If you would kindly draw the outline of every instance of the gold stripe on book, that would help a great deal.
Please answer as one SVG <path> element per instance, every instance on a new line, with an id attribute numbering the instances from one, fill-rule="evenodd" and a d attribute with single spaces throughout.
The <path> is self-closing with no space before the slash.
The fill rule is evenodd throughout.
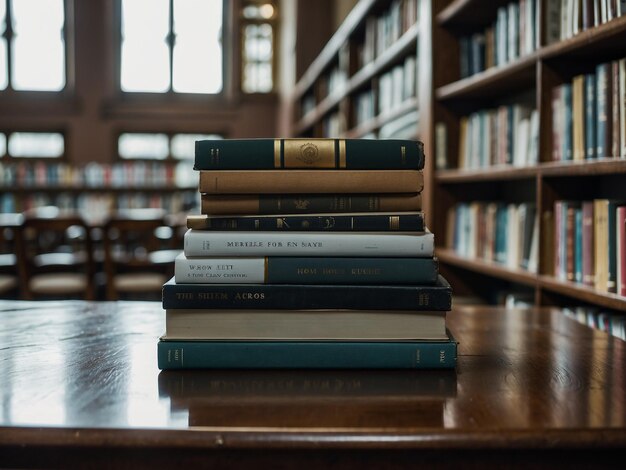
<path id="1" fill-rule="evenodd" d="M 284 168 L 319 168 L 323 169 L 336 167 L 335 156 L 335 143 L 334 139 L 288 139 L 284 141 Z"/>
<path id="2" fill-rule="evenodd" d="M 276 219 L 276 225 L 278 229 L 282 229 L 283 228 L 283 224 L 284 220 L 280 217 Z"/>
<path id="3" fill-rule="evenodd" d="M 264 257 L 264 281 L 267 282 L 268 278 L 268 257 Z"/>
<path id="4" fill-rule="evenodd" d="M 399 216 L 390 216 L 389 219 L 389 228 L 392 230 L 399 230 L 400 220 Z"/>
<path id="5" fill-rule="evenodd" d="M 346 168 L 346 142 L 344 139 L 340 139 L 342 140 L 339 140 L 339 168 Z"/>
<path id="6" fill-rule="evenodd" d="M 274 162 L 275 168 L 281 168 L 281 162 L 280 153 L 281 143 L 280 139 L 275 139 L 274 142 Z"/>

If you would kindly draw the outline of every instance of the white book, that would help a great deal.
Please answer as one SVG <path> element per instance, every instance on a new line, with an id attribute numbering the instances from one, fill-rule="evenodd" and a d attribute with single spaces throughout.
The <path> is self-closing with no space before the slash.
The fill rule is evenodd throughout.
<path id="1" fill-rule="evenodd" d="M 434 234 L 428 230 L 421 232 L 397 232 L 391 233 L 369 232 L 306 232 L 290 233 L 261 231 L 257 232 L 209 231 L 189 229 L 184 236 L 184 252 L 187 257 L 252 256 L 329 256 L 412 257 L 432 257 L 434 253 Z"/>

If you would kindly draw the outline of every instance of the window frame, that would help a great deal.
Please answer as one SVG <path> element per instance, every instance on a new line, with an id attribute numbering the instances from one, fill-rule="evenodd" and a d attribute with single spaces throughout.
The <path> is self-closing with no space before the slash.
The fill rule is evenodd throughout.
<path id="1" fill-rule="evenodd" d="M 23 99 L 31 99 L 35 100 L 43 98 L 50 99 L 64 99 L 69 96 L 73 95 L 75 88 L 75 60 L 74 56 L 75 48 L 75 39 L 74 2 L 77 0 L 62 0 L 64 11 L 64 22 L 62 32 L 64 42 L 65 64 L 65 85 L 62 89 L 57 91 L 39 90 L 17 90 L 13 88 L 11 74 L 11 58 L 13 54 L 11 40 L 14 34 L 12 28 L 11 22 L 7 20 L 4 38 L 7 42 L 7 62 L 8 84 L 6 89 L 0 91 L 0 99 L 4 100 Z M 7 10 L 6 15 L 8 19 L 12 16 L 10 5 L 13 0 L 0 0 L 0 1 L 5 2 Z"/>
<path id="2" fill-rule="evenodd" d="M 220 102 L 231 100 L 236 96 L 237 91 L 233 86 L 233 78 L 236 74 L 237 70 L 232 67 L 231 53 L 237 45 L 232 39 L 233 22 L 232 21 L 234 9 L 239 5 L 239 0 L 230 1 L 222 0 L 222 64 L 223 84 L 221 92 L 213 94 L 176 92 L 172 88 L 172 71 L 171 66 L 172 52 L 171 47 L 169 51 L 170 64 L 169 89 L 164 93 L 148 92 L 126 92 L 121 89 L 121 57 L 122 35 L 122 0 L 115 0 L 114 11 L 113 80 L 116 95 L 124 101 L 134 101 L 152 103 L 161 103 L 165 102 L 174 103 L 197 103 Z M 174 0 L 169 0 L 171 6 Z M 172 23 L 170 18 L 170 29 Z"/>
<path id="3" fill-rule="evenodd" d="M 0 133 L 6 136 L 6 149 L 5 154 L 0 155 L 0 163 L 6 164 L 13 162 L 35 162 L 40 161 L 52 163 L 59 162 L 69 162 L 68 154 L 69 142 L 69 134 L 67 129 L 60 127 L 41 127 L 30 126 L 26 127 L 4 127 L 0 128 Z M 23 156 L 14 156 L 9 153 L 9 136 L 14 133 L 53 133 L 62 134 L 64 146 L 63 153 L 57 157 Z"/>

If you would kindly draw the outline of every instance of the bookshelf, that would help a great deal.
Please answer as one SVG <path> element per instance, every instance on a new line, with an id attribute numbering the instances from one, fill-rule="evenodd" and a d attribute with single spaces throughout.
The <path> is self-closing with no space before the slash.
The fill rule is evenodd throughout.
<path id="1" fill-rule="evenodd" d="M 111 210 L 141 207 L 165 208 L 169 213 L 177 213 L 187 211 L 198 204 L 197 184 L 196 180 L 188 181 L 185 174 L 178 174 L 175 164 L 165 162 L 143 161 L 131 161 L 108 164 L 92 162 L 84 165 L 75 165 L 64 162 L 35 159 L 22 160 L 16 161 L 0 161 L 0 212 L 7 213 L 22 212 L 31 208 L 47 205 L 54 205 L 64 209 L 79 209 L 95 219 L 103 219 Z"/>
<path id="2" fill-rule="evenodd" d="M 571 98 L 570 110 L 555 101 L 556 90 L 565 84 L 572 85 L 577 76 L 589 75 L 597 79 L 597 66 L 607 63 L 620 63 L 626 56 L 626 16 L 618 16 L 618 9 L 596 23 L 585 23 L 582 14 L 583 4 L 605 8 L 617 8 L 619 2 L 563 2 L 581 15 L 579 22 L 570 28 L 564 15 L 553 15 L 558 2 L 536 0 L 535 24 L 541 26 L 537 29 L 534 47 L 498 65 L 485 58 L 468 73 L 460 56 L 469 46 L 461 44 L 468 38 L 480 43 L 473 48 L 485 54 L 493 45 L 489 46 L 489 28 L 496 21 L 502 8 L 509 8 L 512 2 L 490 2 L 489 6 L 470 0 L 455 0 L 443 5 L 441 10 L 433 15 L 433 42 L 455 53 L 459 60 L 445 71 L 434 66 L 434 121 L 446 130 L 445 137 L 436 140 L 434 153 L 442 156 L 432 174 L 432 198 L 438 202 L 433 224 L 434 233 L 447 233 L 446 239 L 439 238 L 438 256 L 456 291 L 492 301 L 495 290 L 518 290 L 529 295 L 535 305 L 553 305 L 572 308 L 583 306 L 592 311 L 622 312 L 626 310 L 626 296 L 569 277 L 576 274 L 559 275 L 554 265 L 560 257 L 554 250 L 567 249 L 567 238 L 579 231 L 575 223 L 560 234 L 554 234 L 560 226 L 555 220 L 555 202 L 566 201 L 576 205 L 599 199 L 626 200 L 626 154 L 623 146 L 610 149 L 599 157 L 583 149 L 577 157 L 566 158 L 559 154 L 564 148 L 574 154 L 581 145 L 575 142 L 586 130 L 592 133 L 580 139 L 588 143 L 597 137 L 597 120 L 585 121 L 587 110 L 599 95 L 596 88 L 590 99 Z M 495 204 L 528 203 L 536 207 L 537 243 L 535 272 L 491 260 L 472 249 L 470 257 L 459 248 L 458 220 L 464 218 L 450 209 L 469 206 L 476 201 Z M 467 165 L 467 158 L 493 153 L 493 149 L 471 150 L 472 135 L 492 137 L 484 130 L 472 131 L 471 115 L 482 111 L 516 104 L 523 100 L 536 110 L 538 121 L 535 135 L 527 137 L 536 144 L 535 160 L 522 161 L 522 165 L 503 164 L 492 157 Z M 626 126 L 623 115 L 608 116 L 618 130 L 611 130 L 613 142 L 621 126 Z M 566 144 L 558 141 L 568 132 L 574 133 Z M 615 99 L 624 101 L 624 92 L 616 88 Z M 558 35 L 550 18 L 560 19 Z M 520 11 L 528 5 L 528 1 L 518 2 Z M 571 127 L 558 127 L 561 122 L 572 122 Z M 576 127 L 577 115 L 584 131 Z M 580 254 L 575 254 L 573 263 L 579 263 Z M 482 120 L 492 126 L 488 116 Z"/>
<path id="3" fill-rule="evenodd" d="M 325 119 L 332 115 L 338 126 L 332 128 L 339 137 L 383 137 L 380 131 L 386 124 L 413 112 L 417 118 L 403 136 L 423 140 L 428 156 L 424 173 L 424 208 L 427 224 L 435 234 L 441 269 L 459 295 L 469 295 L 490 303 L 497 302 L 496 292 L 519 291 L 536 306 L 585 307 L 613 312 L 626 311 L 626 296 L 555 275 L 555 202 L 560 201 L 626 200 L 626 142 L 599 157 L 587 155 L 555 159 L 557 140 L 565 128 L 558 127 L 564 109 L 556 108 L 557 89 L 583 75 L 596 77 L 599 64 L 626 63 L 626 20 L 626 11 L 619 15 L 624 2 L 594 1 L 528 0 L 481 2 L 477 0 L 417 1 L 417 20 L 384 53 L 359 68 L 356 55 L 368 41 L 368 25 L 391 8 L 393 1 L 361 0 L 295 87 L 293 96 L 294 114 L 292 136 L 326 137 Z M 490 259 L 472 249 L 470 257 L 454 248 L 456 213 L 451 211 L 460 204 L 466 204 L 474 215 L 494 206 L 507 206 L 509 215 L 534 210 L 533 229 L 524 250 L 534 249 L 532 269 Z M 368 121 L 356 122 L 354 110 L 360 91 L 371 88 L 380 95 L 381 76 L 410 55 L 417 60 L 416 95 L 393 107 L 394 113 L 375 112 Z M 329 96 L 320 95 L 320 85 L 336 66 L 343 71 L 342 79 Z M 579 94 L 571 107 L 587 112 Z M 476 232 L 484 220 L 478 217 L 468 226 Z M 597 22 L 590 15 L 589 6 L 598 10 Z M 581 146 L 572 134 L 572 150 Z M 623 114 L 614 117 L 626 128 Z M 620 133 L 618 124 L 610 131 Z"/>

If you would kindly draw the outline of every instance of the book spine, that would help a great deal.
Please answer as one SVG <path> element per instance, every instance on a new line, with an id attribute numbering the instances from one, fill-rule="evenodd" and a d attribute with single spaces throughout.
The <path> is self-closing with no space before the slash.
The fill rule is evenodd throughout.
<path id="1" fill-rule="evenodd" d="M 582 283 L 583 276 L 582 271 L 582 231 L 583 227 L 582 220 L 582 208 L 576 207 L 574 214 L 574 281 L 578 283 Z"/>
<path id="2" fill-rule="evenodd" d="M 595 251 L 594 256 L 595 288 L 606 293 L 608 286 L 608 220 L 608 201 L 604 199 L 596 199 L 594 202 L 594 229 Z"/>
<path id="3" fill-rule="evenodd" d="M 561 93 L 562 91 L 563 119 L 563 143 L 562 156 L 563 160 L 573 160 L 573 130 L 572 117 L 573 119 L 572 87 L 571 83 L 562 84 Z"/>
<path id="4" fill-rule="evenodd" d="M 383 172 L 372 170 L 348 170 L 344 171 L 322 170 L 291 170 L 287 171 L 273 170 L 230 170 L 209 171 L 205 170 L 199 172 L 199 192 L 207 194 L 253 194 L 286 193 L 292 194 L 305 193 L 408 193 L 421 192 L 423 188 L 423 172 L 418 170 L 390 170 Z"/>
<path id="5" fill-rule="evenodd" d="M 621 296 L 626 296 L 626 206 L 620 206 L 617 208 L 616 219 L 616 230 L 617 248 L 616 252 L 617 256 L 617 293 Z"/>
<path id="6" fill-rule="evenodd" d="M 594 257 L 594 205 L 592 201 L 584 201 L 582 204 L 583 217 L 582 215 L 582 258 L 583 282 L 585 285 L 594 286 L 595 282 Z"/>
<path id="7" fill-rule="evenodd" d="M 611 109 L 612 100 L 610 86 L 610 64 L 599 64 L 596 69 L 596 75 L 597 83 L 596 87 L 597 97 L 597 125 L 596 129 L 597 133 L 596 144 L 597 145 L 596 154 L 598 158 L 608 157 L 612 146 L 610 139 L 612 133 L 609 118 L 612 114 Z"/>
<path id="8" fill-rule="evenodd" d="M 451 306 L 451 289 L 439 286 L 419 285 L 414 286 L 404 285 L 375 286 L 369 285 L 345 285 L 315 284 L 311 285 L 295 284 L 217 284 L 165 283 L 162 292 L 163 309 L 203 309 L 207 308 L 226 309 L 288 309 L 292 310 L 303 309 L 369 309 L 373 310 L 390 309 L 450 311 Z"/>
<path id="9" fill-rule="evenodd" d="M 409 214 L 397 214 L 374 214 L 346 215 L 334 214 L 312 215 L 273 215 L 253 217 L 245 216 L 239 217 L 187 216 L 187 228 L 202 230 L 229 230 L 252 231 L 424 231 L 423 213 Z"/>
<path id="10" fill-rule="evenodd" d="M 385 284 L 432 284 L 437 280 L 438 264 L 436 258 L 392 258 L 370 257 L 360 258 L 338 257 L 302 257 L 232 258 L 194 258 L 178 257 L 175 261 L 175 279 L 177 283 L 245 283 L 288 284 L 362 284 L 370 285 Z"/>
<path id="11" fill-rule="evenodd" d="M 617 243 L 616 236 L 617 232 L 616 225 L 616 221 L 617 203 L 614 201 L 609 201 L 607 213 L 608 250 L 607 255 L 608 266 L 607 279 L 607 291 L 613 293 L 617 292 L 617 282 L 616 278 L 617 266 Z"/>
<path id="12" fill-rule="evenodd" d="M 331 341 L 327 342 L 305 341 L 300 342 L 218 341 L 168 341 L 162 340 L 157 343 L 159 369 L 245 369 L 281 369 L 285 368 L 314 369 L 448 369 L 456 367 L 457 345 L 454 341 L 444 342 L 347 342 Z"/>
<path id="13" fill-rule="evenodd" d="M 201 194 L 201 214 L 221 215 L 256 214 L 282 214 L 315 213 L 329 212 L 334 213 L 362 212 L 397 211 L 410 211 L 421 210 L 422 200 L 420 193 L 408 193 L 404 194 L 393 194 L 335 195 L 313 194 L 283 195 L 274 194 L 264 195 L 217 195 Z"/>
<path id="14" fill-rule="evenodd" d="M 218 256 L 359 256 L 384 257 L 432 257 L 434 253 L 434 235 L 430 232 L 402 233 L 356 233 L 304 232 L 293 233 L 275 232 L 235 232 L 201 231 L 189 229 L 184 236 L 184 252 L 187 257 Z"/>
<path id="15" fill-rule="evenodd" d="M 419 170 L 424 168 L 424 158 L 423 145 L 420 141 L 392 139 L 367 140 L 363 139 L 313 139 L 300 138 L 296 139 L 233 139 L 196 141 L 194 170 L 292 169 L 409 169 Z"/>
<path id="16" fill-rule="evenodd" d="M 585 138 L 586 152 L 585 157 L 589 159 L 596 157 L 596 138 L 597 134 L 596 125 L 597 114 L 596 101 L 596 79 L 594 74 L 587 74 L 585 77 Z"/>

